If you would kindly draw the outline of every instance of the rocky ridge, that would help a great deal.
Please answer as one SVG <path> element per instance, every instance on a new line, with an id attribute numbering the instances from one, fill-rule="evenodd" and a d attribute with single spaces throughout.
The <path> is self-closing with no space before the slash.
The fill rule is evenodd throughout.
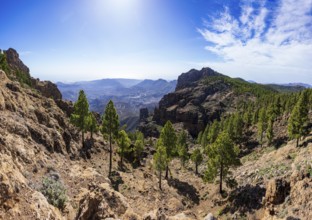
<path id="1" fill-rule="evenodd" d="M 204 80 L 215 77 L 227 77 L 209 68 L 204 68 L 200 71 L 193 69 L 179 76 L 175 92 L 165 95 L 159 103 L 159 107 L 155 111 L 153 119 L 156 123 L 163 125 L 168 119 L 174 123 L 182 122 L 187 130 L 195 137 L 200 131 L 204 129 L 207 123 L 220 118 L 222 114 L 226 112 L 229 113 L 235 110 L 239 101 L 253 98 L 252 94 L 245 93 L 240 95 L 236 94 L 233 87 L 230 83 L 225 82 L 221 79 L 208 82 Z"/>

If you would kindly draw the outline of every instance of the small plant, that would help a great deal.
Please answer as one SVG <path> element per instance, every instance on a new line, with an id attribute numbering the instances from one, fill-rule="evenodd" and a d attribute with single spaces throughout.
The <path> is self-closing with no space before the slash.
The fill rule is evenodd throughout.
<path id="1" fill-rule="evenodd" d="M 66 201 L 67 201 L 66 190 L 64 186 L 63 186 L 61 182 L 48 177 L 47 177 L 43 179 L 42 183 L 43 185 L 41 189 L 40 190 L 42 193 L 47 199 L 50 204 L 62 210 L 63 209 L 64 209 Z"/>

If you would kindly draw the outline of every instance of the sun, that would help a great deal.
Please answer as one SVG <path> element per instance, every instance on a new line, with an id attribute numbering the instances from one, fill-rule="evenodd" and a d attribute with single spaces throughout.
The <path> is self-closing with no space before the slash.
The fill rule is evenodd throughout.
<path id="1" fill-rule="evenodd" d="M 143 3 L 143 0 L 93 0 L 96 13 L 100 14 L 107 18 L 108 16 L 112 19 L 124 20 L 131 19 L 131 17 L 136 16 L 140 11 L 141 7 Z"/>

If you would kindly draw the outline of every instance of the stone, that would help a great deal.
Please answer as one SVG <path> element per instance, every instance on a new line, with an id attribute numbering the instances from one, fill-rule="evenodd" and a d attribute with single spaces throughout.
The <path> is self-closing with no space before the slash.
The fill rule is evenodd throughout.
<path id="1" fill-rule="evenodd" d="M 204 219 L 205 220 L 218 220 L 212 215 L 214 214 L 210 213 L 206 215 Z"/>

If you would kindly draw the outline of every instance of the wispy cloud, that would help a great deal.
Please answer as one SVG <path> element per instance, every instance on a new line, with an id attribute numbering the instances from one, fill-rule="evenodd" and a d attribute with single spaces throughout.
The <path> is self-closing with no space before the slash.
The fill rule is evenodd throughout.
<path id="1" fill-rule="evenodd" d="M 206 49 L 222 58 L 223 62 L 208 62 L 204 65 L 208 65 L 227 74 L 239 75 L 248 79 L 255 79 L 263 82 L 276 81 L 298 81 L 302 80 L 312 83 L 312 0 L 279 0 L 277 7 L 268 7 L 268 1 L 244 1 L 241 5 L 241 13 L 237 16 L 233 16 L 229 8 L 225 7 L 224 11 L 215 17 L 211 17 L 203 22 L 203 27 L 197 29 L 209 44 Z"/>

